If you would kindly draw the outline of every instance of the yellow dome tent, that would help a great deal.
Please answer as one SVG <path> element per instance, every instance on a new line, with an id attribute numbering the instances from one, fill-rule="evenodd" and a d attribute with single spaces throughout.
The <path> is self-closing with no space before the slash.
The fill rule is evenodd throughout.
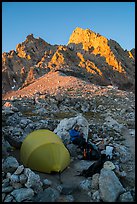
<path id="1" fill-rule="evenodd" d="M 61 172 L 69 165 L 70 161 L 70 156 L 69 152 L 62 142 L 58 135 L 57 135 L 53 132 L 49 130 L 44 129 L 40 129 L 40 130 L 33 131 L 32 133 L 28 134 L 26 138 L 24 140 L 21 146 L 20 153 L 20 159 L 24 166 L 40 172 L 49 173 L 56 171 L 54 172 Z"/>

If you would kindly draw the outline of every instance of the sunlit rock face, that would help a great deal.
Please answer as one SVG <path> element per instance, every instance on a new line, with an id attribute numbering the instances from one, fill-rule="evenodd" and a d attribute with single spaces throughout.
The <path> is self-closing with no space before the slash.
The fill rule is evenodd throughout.
<path id="1" fill-rule="evenodd" d="M 3 94 L 9 91 L 14 91 L 23 88 L 36 81 L 43 76 L 49 72 L 53 72 L 60 71 L 66 74 L 87 80 L 93 83 L 101 85 L 113 85 L 118 87 L 119 89 L 130 90 L 134 91 L 135 77 L 135 49 L 128 51 L 123 49 L 117 42 L 113 40 L 109 40 L 98 33 L 93 32 L 89 29 L 76 28 L 72 33 L 72 34 L 67 45 L 51 45 L 40 38 L 34 38 L 33 34 L 28 35 L 23 43 L 19 43 L 16 47 L 16 51 L 12 50 L 8 53 L 3 52 L 2 57 L 2 90 Z"/>
<path id="2" fill-rule="evenodd" d="M 93 73 L 94 75 L 94 70 L 99 75 L 105 78 L 107 83 L 107 79 L 110 79 L 111 83 L 117 85 L 122 88 L 127 85 L 127 88 L 132 87 L 133 84 L 134 86 L 135 72 L 135 48 L 130 51 L 123 50 L 121 46 L 115 41 L 110 39 L 110 40 L 102 36 L 98 33 L 96 33 L 88 29 L 83 30 L 82 28 L 76 28 L 70 37 L 68 44 L 69 47 L 77 52 L 80 52 L 86 60 L 85 66 L 88 71 Z M 87 60 L 89 60 L 88 62 L 87 64 Z"/>
<path id="3" fill-rule="evenodd" d="M 35 79 L 42 75 L 46 73 L 46 70 L 43 74 L 42 70 L 38 70 L 39 66 L 37 68 L 37 64 L 41 61 L 44 54 L 46 52 L 50 51 L 52 46 L 44 41 L 43 39 L 39 38 L 37 39 L 33 37 L 33 34 L 31 34 L 27 36 L 25 41 L 21 43 L 16 46 L 16 51 L 13 50 L 8 53 L 3 52 L 2 57 L 2 73 L 3 77 L 2 86 L 3 93 L 6 93 L 7 91 L 14 90 L 18 90 L 16 89 L 23 87 L 21 86 L 27 85 L 35 81 Z"/>

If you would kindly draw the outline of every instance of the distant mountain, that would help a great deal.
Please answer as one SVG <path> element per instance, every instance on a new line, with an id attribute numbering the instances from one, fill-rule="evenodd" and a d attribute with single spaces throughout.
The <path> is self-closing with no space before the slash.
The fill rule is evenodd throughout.
<path id="1" fill-rule="evenodd" d="M 16 51 L 13 50 L 8 53 L 3 52 L 2 57 L 2 90 L 3 94 L 8 93 L 6 92 L 22 89 L 30 84 L 34 83 L 41 77 L 46 74 L 50 72 L 54 72 L 59 71 L 68 75 L 77 77 L 95 84 L 102 85 L 114 85 L 121 89 L 129 91 L 134 91 L 135 87 L 135 49 L 128 51 L 123 49 L 117 42 L 113 40 L 109 40 L 98 33 L 96 33 L 88 29 L 76 28 L 70 37 L 69 41 L 67 45 L 51 45 L 40 38 L 34 38 L 32 34 L 28 35 L 25 41 L 21 43 L 16 46 Z"/>

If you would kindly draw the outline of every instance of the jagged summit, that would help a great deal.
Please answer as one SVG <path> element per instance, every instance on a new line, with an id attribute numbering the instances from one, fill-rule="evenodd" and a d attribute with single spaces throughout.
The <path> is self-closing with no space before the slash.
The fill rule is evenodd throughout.
<path id="1" fill-rule="evenodd" d="M 119 87 L 119 89 L 130 90 L 134 90 L 135 80 L 135 48 L 130 51 L 124 50 L 116 41 L 111 39 L 109 40 L 103 36 L 88 29 L 84 29 L 77 27 L 72 33 L 69 39 L 67 46 L 63 45 L 52 45 L 46 42 L 40 38 L 36 38 L 31 34 L 27 36 L 24 42 L 20 43 L 16 46 L 16 51 L 12 50 L 8 53 L 3 52 L 2 57 L 2 88 L 3 94 L 7 92 L 16 90 L 21 89 L 36 81 L 40 77 L 49 72 L 53 72 L 60 71 L 68 75 L 74 76 L 90 82 L 101 85 L 115 85 Z"/>
<path id="2" fill-rule="evenodd" d="M 85 34 L 88 33 L 95 33 L 95 34 L 97 33 L 93 31 L 88 28 L 84 29 L 80 27 L 76 27 L 73 31 L 72 33 L 74 33 L 79 32 L 77 33 L 81 32 L 85 32 Z"/>
<path id="3" fill-rule="evenodd" d="M 84 30 L 80 28 L 76 28 L 71 35 L 69 40 L 68 45 L 74 46 L 76 50 L 82 49 L 90 53 L 90 54 L 99 55 L 103 57 L 105 57 L 107 63 L 111 66 L 115 68 L 119 71 L 124 73 L 125 71 L 121 65 L 121 63 L 119 63 L 114 52 L 115 52 L 116 49 L 118 49 L 122 52 L 124 53 L 124 51 L 116 41 L 110 40 L 102 36 L 98 33 L 96 33 L 90 30 L 91 29 L 86 29 Z"/>
<path id="4" fill-rule="evenodd" d="M 101 44 L 106 44 L 108 40 L 108 39 L 102 36 L 98 33 L 96 33 L 92 31 L 89 29 L 85 29 L 85 30 L 81 28 L 77 27 L 72 33 L 72 35 L 70 37 L 68 44 L 72 43 L 79 44 L 81 43 L 83 45 L 83 49 L 87 51 L 88 51 L 93 48 L 91 47 L 94 46 L 94 48 L 97 48 L 101 42 Z"/>
<path id="5" fill-rule="evenodd" d="M 21 43 L 19 43 L 16 47 L 16 52 L 17 52 L 19 57 L 25 58 L 29 60 L 35 56 L 37 54 L 36 58 L 37 57 L 42 57 L 47 46 L 49 46 L 51 45 L 43 40 L 44 39 L 38 38 L 34 38 L 33 34 L 31 34 L 27 36 L 25 41 Z M 39 51 L 39 55 L 38 53 Z"/>

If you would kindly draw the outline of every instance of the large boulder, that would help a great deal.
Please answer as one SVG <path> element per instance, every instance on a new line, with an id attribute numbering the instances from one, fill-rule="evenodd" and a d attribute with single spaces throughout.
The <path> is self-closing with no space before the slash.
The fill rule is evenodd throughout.
<path id="1" fill-rule="evenodd" d="M 37 195 L 34 200 L 34 202 L 54 202 L 58 199 L 60 194 L 56 189 L 49 187 L 48 188 L 38 194 Z"/>
<path id="2" fill-rule="evenodd" d="M 28 178 L 26 183 L 25 184 L 26 187 L 28 188 L 32 188 L 33 189 L 35 193 L 37 193 L 43 190 L 42 188 L 43 184 L 40 179 L 40 177 L 37 173 L 36 175 L 33 171 L 30 170 L 32 169 L 26 168 L 25 167 L 24 174 L 26 177 L 27 175 L 27 179 Z"/>
<path id="3" fill-rule="evenodd" d="M 107 116 L 105 119 L 106 122 L 104 124 L 113 129 L 119 132 L 121 132 L 122 128 L 124 127 L 123 124 L 118 123 L 117 121 L 110 116 Z"/>
<path id="4" fill-rule="evenodd" d="M 64 184 L 62 185 L 62 189 L 61 194 L 64 195 L 69 195 L 73 193 L 77 190 L 77 188 L 73 183 L 71 184 Z"/>
<path id="5" fill-rule="evenodd" d="M 17 159 L 12 156 L 10 156 L 6 158 L 2 164 L 2 170 L 7 173 L 8 172 L 12 173 L 18 168 L 19 164 L 17 160 L 15 160 Z"/>
<path id="6" fill-rule="evenodd" d="M 89 124 L 87 120 L 80 114 L 78 116 L 74 117 L 68 119 L 66 118 L 60 121 L 60 122 L 57 127 L 54 131 L 63 141 L 65 145 L 66 144 L 69 143 L 70 139 L 69 130 L 71 129 L 77 124 L 79 125 L 81 132 L 83 132 L 84 137 L 86 140 L 87 141 L 88 136 L 88 132 Z"/>
<path id="7" fill-rule="evenodd" d="M 119 198 L 119 202 L 134 202 L 133 198 L 129 190 L 128 192 L 126 192 L 120 195 Z"/>
<path id="8" fill-rule="evenodd" d="M 120 182 L 118 178 L 113 171 L 112 171 L 108 169 L 102 168 L 99 179 L 99 187 L 101 199 L 104 201 L 102 202 L 116 202 L 120 194 L 124 192 L 125 190 Z"/>
<path id="9" fill-rule="evenodd" d="M 11 195 L 14 197 L 17 202 L 21 202 L 25 200 L 31 200 L 34 195 L 34 191 L 30 188 L 19 188 L 21 189 L 16 189 L 13 191 L 12 191 Z"/>
<path id="10" fill-rule="evenodd" d="M 91 189 L 92 182 L 91 179 L 84 179 L 86 180 L 82 180 L 80 183 L 79 187 L 82 191 L 83 190 L 87 191 Z"/>
<path id="11" fill-rule="evenodd" d="M 76 145 L 73 144 L 69 144 L 66 146 L 69 151 L 70 155 L 73 157 L 77 157 L 78 155 L 78 153 Z"/>
<path id="12" fill-rule="evenodd" d="M 18 149 L 19 147 L 20 149 L 22 141 L 23 133 L 23 129 L 22 129 L 19 127 L 15 126 L 15 123 L 14 126 L 9 126 L 3 127 L 3 135 L 6 140 L 7 140 L 10 145 Z"/>
<path id="13" fill-rule="evenodd" d="M 97 173 L 92 176 L 92 180 L 91 187 L 93 192 L 97 191 L 99 188 L 99 175 L 100 177 L 99 173 Z"/>
<path id="14" fill-rule="evenodd" d="M 5 158 L 9 155 L 8 150 L 11 150 L 12 147 L 11 146 L 7 140 L 5 140 L 3 134 L 2 137 L 2 157 Z"/>
<path id="15" fill-rule="evenodd" d="M 94 162 L 95 161 L 83 160 L 79 160 L 75 161 L 74 165 L 74 169 L 78 172 L 80 172 L 89 168 Z"/>

